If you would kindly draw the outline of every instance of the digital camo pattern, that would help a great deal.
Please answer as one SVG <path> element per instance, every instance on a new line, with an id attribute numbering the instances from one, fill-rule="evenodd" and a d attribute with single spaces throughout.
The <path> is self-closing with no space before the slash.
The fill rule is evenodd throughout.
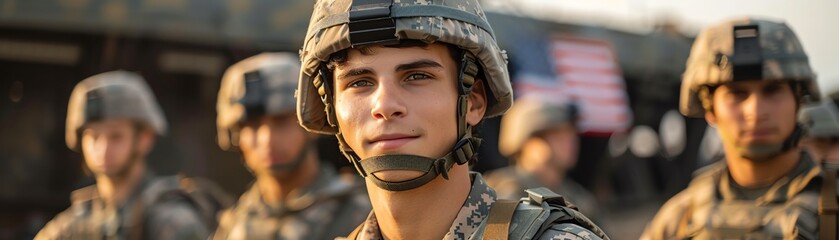
<path id="1" fill-rule="evenodd" d="M 497 198 L 496 194 L 494 189 L 488 186 L 479 173 L 471 173 L 472 181 L 472 188 L 463 206 L 443 239 L 450 240 L 476 239 L 476 235 L 482 236 L 490 211 Z M 565 224 L 555 224 L 550 227 L 540 236 L 527 236 L 533 239 L 559 239 L 582 240 L 599 240 L 600 238 L 590 231 L 577 225 L 564 223 Z M 375 215 L 372 211 L 363 225 L 357 239 L 362 240 L 376 240 L 383 239 Z"/>
<path id="2" fill-rule="evenodd" d="M 485 13 L 477 0 L 432 0 L 402 1 L 396 0 L 391 8 L 392 15 L 399 12 L 410 12 L 426 6 L 439 6 L 465 18 L 470 18 L 476 22 L 463 21 L 441 16 L 441 12 L 429 12 L 426 16 L 400 17 L 394 18 L 397 39 L 421 40 L 428 43 L 441 42 L 457 46 L 474 54 L 483 68 L 485 76 L 479 78 L 484 79 L 488 87 L 488 92 L 494 99 L 487 107 L 486 117 L 500 116 L 512 105 L 512 89 L 510 85 L 506 53 L 499 48 L 486 19 Z M 300 124 L 310 131 L 325 134 L 334 134 L 339 131 L 327 123 L 324 103 L 320 100 L 322 94 L 314 84 L 318 69 L 332 54 L 351 47 L 348 23 L 348 15 L 352 1 L 348 0 L 321 0 L 316 2 L 303 47 L 300 52 L 302 67 L 299 80 L 297 105 Z M 487 28 L 478 27 L 482 25 Z"/>
<path id="3" fill-rule="evenodd" d="M 704 117 L 704 112 L 698 92 L 703 86 L 716 86 L 733 81 L 734 33 L 734 26 L 757 25 L 759 29 L 758 39 L 762 54 L 763 63 L 762 80 L 777 81 L 799 81 L 804 83 L 804 94 L 808 94 L 814 100 L 819 100 L 819 93 L 814 73 L 811 69 L 807 56 L 797 36 L 785 23 L 753 18 L 744 18 L 725 22 L 707 28 L 700 33 L 693 45 L 683 78 L 680 103 L 680 111 L 685 115 L 691 117 Z"/>

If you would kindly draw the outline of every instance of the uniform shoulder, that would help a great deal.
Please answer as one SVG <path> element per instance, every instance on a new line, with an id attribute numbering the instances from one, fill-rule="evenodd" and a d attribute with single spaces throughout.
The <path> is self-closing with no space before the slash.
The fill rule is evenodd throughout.
<path id="1" fill-rule="evenodd" d="M 197 212 L 195 208 L 186 204 L 171 201 L 169 202 L 163 202 L 150 207 L 147 211 L 148 217 L 146 221 L 149 225 L 149 233 L 158 236 L 176 236 L 171 239 L 205 239 L 210 234 L 210 230 L 204 221 L 201 215 Z"/>
<path id="2" fill-rule="evenodd" d="M 648 224 L 642 236 L 642 239 L 667 239 L 674 238 L 678 225 L 687 212 L 693 210 L 693 205 L 706 199 L 713 197 L 714 191 L 714 185 L 717 174 L 724 170 L 724 165 L 718 164 L 713 164 L 696 171 L 694 177 L 689 186 L 666 201 Z"/>
<path id="3" fill-rule="evenodd" d="M 591 231 L 578 225 L 569 223 L 562 223 L 553 225 L 547 229 L 545 231 L 542 235 L 536 237 L 536 239 L 545 240 L 599 240 L 603 238 L 601 238 Z"/>
<path id="4" fill-rule="evenodd" d="M 59 239 L 66 234 L 71 232 L 72 225 L 77 221 L 76 217 L 79 216 L 72 208 L 63 211 L 58 214 L 52 219 L 38 232 L 34 239 Z"/>

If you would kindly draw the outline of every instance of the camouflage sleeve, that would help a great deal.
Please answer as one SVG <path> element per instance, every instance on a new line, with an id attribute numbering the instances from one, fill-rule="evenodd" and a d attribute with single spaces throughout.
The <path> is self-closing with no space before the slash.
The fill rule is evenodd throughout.
<path id="1" fill-rule="evenodd" d="M 218 216 L 219 223 L 214 233 L 212 234 L 211 239 L 219 240 L 224 239 L 230 239 L 230 233 L 233 228 L 237 222 L 235 216 L 235 208 L 231 208 L 222 211 Z"/>
<path id="2" fill-rule="evenodd" d="M 666 202 L 660 209 L 653 219 L 649 222 L 640 239 L 645 240 L 653 240 L 676 239 L 677 237 L 678 225 L 684 214 L 686 209 L 689 208 L 690 198 L 688 192 L 683 191 Z"/>
<path id="3" fill-rule="evenodd" d="M 148 213 L 149 217 L 147 221 L 149 227 L 146 232 L 153 236 L 149 239 L 207 239 L 210 233 L 210 231 L 203 221 L 200 214 L 194 207 L 182 202 L 165 202 L 154 206 Z"/>
<path id="4" fill-rule="evenodd" d="M 65 234 L 71 233 L 70 229 L 74 221 L 72 214 L 68 210 L 60 213 L 46 224 L 37 234 L 34 239 L 61 239 L 65 238 Z"/>
<path id="5" fill-rule="evenodd" d="M 554 225 L 547 229 L 538 239 L 543 240 L 603 240 L 592 232 L 580 226 L 574 224 L 566 223 Z"/>

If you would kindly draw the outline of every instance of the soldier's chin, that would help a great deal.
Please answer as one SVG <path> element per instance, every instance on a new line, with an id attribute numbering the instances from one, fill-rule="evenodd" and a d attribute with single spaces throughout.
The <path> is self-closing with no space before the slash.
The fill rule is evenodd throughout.
<path id="1" fill-rule="evenodd" d="M 759 144 L 755 143 L 744 146 L 740 149 L 741 155 L 744 158 L 752 161 L 753 162 L 765 162 L 775 158 L 783 153 L 781 144 Z"/>
<path id="2" fill-rule="evenodd" d="M 380 180 L 391 182 L 395 182 L 406 181 L 414 179 L 423 175 L 423 172 L 407 170 L 387 170 L 378 172 L 372 174 Z"/>
<path id="3" fill-rule="evenodd" d="M 296 169 L 300 166 L 298 164 L 290 163 L 273 163 L 269 165 L 269 169 L 272 173 L 279 174 L 286 174 L 293 171 L 298 170 Z"/>

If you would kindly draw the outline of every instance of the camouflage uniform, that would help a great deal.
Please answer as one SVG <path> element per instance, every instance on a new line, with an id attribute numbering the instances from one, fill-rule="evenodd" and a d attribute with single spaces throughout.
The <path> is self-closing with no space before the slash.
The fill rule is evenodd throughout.
<path id="1" fill-rule="evenodd" d="M 188 195 L 181 190 L 176 177 L 156 177 L 152 174 L 147 174 L 123 205 L 117 208 L 108 207 L 99 196 L 95 184 L 72 192 L 72 203 L 71 207 L 58 215 L 45 226 L 34 239 L 205 239 L 211 231 L 204 225 L 204 219 Z"/>
<path id="2" fill-rule="evenodd" d="M 488 221 L 486 221 L 490 211 L 497 199 L 496 193 L 494 189 L 488 186 L 479 173 L 471 173 L 472 183 L 471 189 L 466 201 L 451 226 L 448 232 L 443 239 L 447 240 L 460 239 L 482 239 Z M 554 239 L 571 240 L 582 239 L 591 240 L 602 239 L 590 231 L 572 223 L 563 223 L 553 225 L 545 230 L 543 234 L 533 239 Z M 357 240 L 373 240 L 384 239 L 379 229 L 375 214 L 371 212 L 366 221 L 362 224 Z"/>
<path id="3" fill-rule="evenodd" d="M 642 239 L 827 239 L 836 239 L 836 182 L 834 174 L 823 171 L 807 153 L 796 148 L 801 130 L 799 125 L 796 129 L 782 144 L 766 144 L 759 146 L 737 146 L 725 155 L 738 154 L 748 159 L 766 159 L 791 151 L 800 152 L 800 159 L 795 169 L 766 187 L 754 188 L 741 187 L 732 180 L 726 162 L 722 161 L 698 171 L 688 188 L 670 199 L 661 209 L 645 230 Z M 709 102 L 714 87 L 734 81 L 772 81 L 789 83 L 800 104 L 809 96 L 818 99 L 818 90 L 806 56 L 797 38 L 789 27 L 782 23 L 756 19 L 741 19 L 723 23 L 707 29 L 700 34 L 694 44 L 683 80 L 680 109 L 683 114 L 690 117 L 701 117 L 714 107 Z"/>
<path id="4" fill-rule="evenodd" d="M 817 239 L 820 186 L 822 169 L 812 161 L 808 154 L 802 153 L 800 162 L 791 173 L 767 187 L 759 189 L 752 193 L 733 182 L 724 161 L 718 162 L 699 170 L 687 189 L 670 199 L 662 208 L 646 229 L 643 239 L 683 239 L 688 238 L 705 239 L 736 238 L 757 239 Z"/>
<path id="5" fill-rule="evenodd" d="M 309 187 L 300 191 L 298 196 L 277 206 L 273 206 L 263 201 L 262 195 L 255 185 L 242 195 L 235 206 L 221 214 L 219 227 L 214 235 L 214 239 L 333 239 L 348 232 L 352 231 L 356 224 L 364 220 L 371 208 L 370 202 L 363 189 L 340 179 L 331 166 L 325 166 L 320 169 L 316 181 Z"/>
<path id="6" fill-rule="evenodd" d="M 363 177 L 378 188 L 389 191 L 403 191 L 417 188 L 441 176 L 448 180 L 448 172 L 455 164 L 466 165 L 474 156 L 481 140 L 472 136 L 471 126 L 467 125 L 468 100 L 474 84 L 481 80 L 487 93 L 486 118 L 502 115 L 511 106 L 513 101 L 505 52 L 498 47 L 494 34 L 478 1 L 474 0 L 445 1 L 439 0 L 373 0 L 361 1 L 339 0 L 318 0 L 315 6 L 300 54 L 302 63 L 297 94 L 297 115 L 300 125 L 310 132 L 335 135 L 338 140 L 340 149 Z M 457 78 L 457 113 L 457 142 L 450 152 L 437 159 L 409 154 L 376 156 L 362 160 L 347 144 L 338 126 L 333 96 L 333 83 L 332 72 L 327 65 L 333 55 L 346 49 L 374 45 L 387 45 L 400 43 L 403 39 L 428 43 L 443 43 L 456 46 L 459 53 L 452 54 L 456 61 L 460 59 Z M 599 239 L 595 235 L 607 238 L 603 232 L 578 212 L 562 206 L 564 198 L 539 192 L 537 200 L 518 203 L 497 202 L 494 190 L 487 186 L 479 175 L 472 174 L 473 184 L 467 201 L 453 224 L 453 230 L 447 238 L 464 239 L 468 237 L 482 238 L 484 228 L 495 234 L 527 239 L 534 238 L 538 229 L 545 225 L 543 234 L 535 237 L 549 239 Z M 405 181 L 395 182 L 382 180 L 370 173 L 395 169 L 425 172 L 419 177 Z M 493 206 L 504 206 L 506 220 L 498 222 L 509 224 L 509 232 L 496 231 L 495 225 L 486 224 L 486 219 L 493 219 Z M 365 238 L 380 238 L 375 216 L 371 214 L 366 223 Z M 527 224 L 517 222 L 523 215 L 538 216 Z M 359 233 L 360 227 L 351 234 Z"/>
<path id="7" fill-rule="evenodd" d="M 509 166 L 489 172 L 486 177 L 486 182 L 497 191 L 499 199 L 519 199 L 527 196 L 526 189 L 531 189 L 544 186 L 530 174 L 514 166 Z M 603 220 L 600 213 L 596 207 L 597 200 L 592 193 L 576 182 L 569 178 L 565 178 L 562 182 L 558 189 L 550 189 L 565 197 L 565 198 L 579 208 L 580 212 L 588 216 L 595 222 L 600 223 L 599 220 Z"/>
<path id="8" fill-rule="evenodd" d="M 157 177 L 147 170 L 146 174 L 121 206 L 108 206 L 102 200 L 95 185 L 73 191 L 71 207 L 58 215 L 39 232 L 35 239 L 204 239 L 210 234 L 209 226 L 213 225 L 211 213 L 202 208 L 205 199 L 194 196 L 183 185 L 191 182 L 175 176 Z M 128 118 L 145 124 L 162 136 L 166 131 L 166 122 L 152 93 L 141 76 L 126 71 L 115 71 L 96 75 L 82 81 L 76 85 L 69 101 L 67 121 L 66 141 L 69 148 L 77 151 L 80 147 L 79 138 L 81 130 L 87 122 L 113 118 Z"/>
<path id="9" fill-rule="evenodd" d="M 263 200 L 263 194 L 255 184 L 241 196 L 235 206 L 225 211 L 220 215 L 219 226 L 213 237 L 215 239 L 333 239 L 352 230 L 356 224 L 364 219 L 372 207 L 360 181 L 347 181 L 337 175 L 333 167 L 325 161 L 320 161 L 320 168 L 312 183 L 308 187 L 293 190 L 296 195 L 291 199 L 285 199 L 278 205 L 269 204 Z M 296 56 L 288 53 L 263 53 L 236 63 L 226 71 L 219 94 L 218 103 L 218 141 L 220 147 L 227 150 L 236 150 L 239 143 L 239 134 L 242 122 L 249 120 L 255 120 L 265 116 L 275 116 L 295 111 L 294 92 L 299 65 Z M 286 171 L 296 171 L 309 154 L 312 143 L 308 143 L 292 163 L 282 168 Z"/>

